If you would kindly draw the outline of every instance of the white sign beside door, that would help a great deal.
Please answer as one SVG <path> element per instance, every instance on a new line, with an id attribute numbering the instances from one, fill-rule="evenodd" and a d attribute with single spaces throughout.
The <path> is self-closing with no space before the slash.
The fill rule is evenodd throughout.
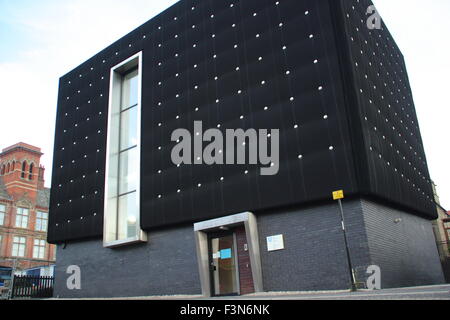
<path id="1" fill-rule="evenodd" d="M 267 247 L 269 252 L 272 251 L 282 250 L 285 249 L 284 243 L 284 239 L 283 235 L 277 235 L 273 236 L 267 237 Z"/>

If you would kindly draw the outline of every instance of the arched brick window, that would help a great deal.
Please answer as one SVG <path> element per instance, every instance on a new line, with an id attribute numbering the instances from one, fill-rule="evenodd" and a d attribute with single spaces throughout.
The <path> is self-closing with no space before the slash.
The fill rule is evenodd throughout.
<path id="1" fill-rule="evenodd" d="M 29 174 L 28 178 L 29 180 L 33 180 L 33 174 L 34 164 L 32 164 L 34 163 L 30 164 L 29 170 Z"/>
<path id="2" fill-rule="evenodd" d="M 26 170 L 26 161 L 23 161 L 22 166 L 22 170 L 21 177 L 24 178 L 25 178 Z"/>

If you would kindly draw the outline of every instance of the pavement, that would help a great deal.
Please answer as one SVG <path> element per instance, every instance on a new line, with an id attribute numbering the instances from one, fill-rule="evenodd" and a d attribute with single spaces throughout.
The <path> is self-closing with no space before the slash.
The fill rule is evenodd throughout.
<path id="1" fill-rule="evenodd" d="M 417 287 L 377 290 L 373 291 L 365 290 L 359 290 L 358 292 L 342 291 L 312 292 L 276 292 L 259 294 L 255 294 L 237 297 L 232 297 L 222 298 L 220 299 L 239 300 L 316 300 L 450 300 L 450 284 L 442 285 Z"/>
<path id="2" fill-rule="evenodd" d="M 209 300 L 216 301 L 229 301 L 262 300 L 353 300 L 450 300 L 450 284 L 442 285 L 415 287 L 369 291 L 370 290 L 360 290 L 356 292 L 350 292 L 349 290 L 339 291 L 302 292 L 271 292 L 261 293 L 239 296 L 222 297 L 212 298 L 204 298 L 198 295 L 192 296 L 162 296 L 140 297 L 93 299 L 81 299 L 84 300 L 182 300 L 205 301 Z M 52 300 L 59 300 L 57 299 L 49 299 Z"/>

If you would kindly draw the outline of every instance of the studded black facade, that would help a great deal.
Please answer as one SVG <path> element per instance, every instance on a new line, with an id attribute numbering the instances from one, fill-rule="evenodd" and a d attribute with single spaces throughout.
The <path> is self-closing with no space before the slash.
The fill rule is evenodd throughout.
<path id="1" fill-rule="evenodd" d="M 369 1 L 349 0 L 182 0 L 60 79 L 49 228 L 49 243 L 61 242 L 102 236 L 110 68 L 142 50 L 141 197 L 141 227 L 145 230 L 177 224 L 188 223 L 245 211 L 255 212 L 274 207 L 328 200 L 334 190 L 344 189 L 347 195 L 368 195 L 405 207 L 422 216 L 433 218 L 435 214 L 428 170 L 403 58 L 385 26 L 380 30 L 369 30 L 366 24 Z M 181 127 L 193 132 L 193 121 L 202 121 L 204 129 L 280 129 L 280 172 L 273 176 L 260 176 L 260 165 L 173 165 L 171 133 Z"/>

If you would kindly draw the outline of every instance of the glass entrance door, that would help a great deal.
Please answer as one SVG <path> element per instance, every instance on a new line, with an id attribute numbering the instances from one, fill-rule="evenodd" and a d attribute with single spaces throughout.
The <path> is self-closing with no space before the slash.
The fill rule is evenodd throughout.
<path id="1" fill-rule="evenodd" d="M 214 235 L 210 236 L 209 246 L 210 264 L 211 276 L 212 292 L 213 296 L 236 295 L 239 293 L 238 286 L 237 267 L 235 250 L 234 235 L 232 234 L 224 234 L 222 235 Z"/>

